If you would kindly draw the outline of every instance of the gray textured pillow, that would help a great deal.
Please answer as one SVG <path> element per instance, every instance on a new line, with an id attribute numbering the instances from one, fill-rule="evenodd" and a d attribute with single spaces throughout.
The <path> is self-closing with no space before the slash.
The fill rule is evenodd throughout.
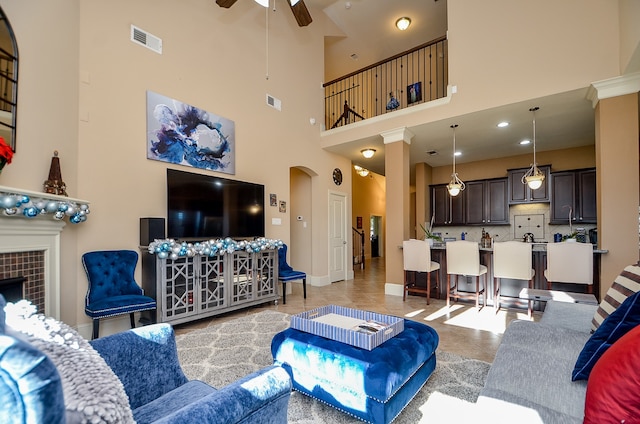
<path id="1" fill-rule="evenodd" d="M 64 323 L 40 314 L 35 314 L 35 308 L 26 301 L 21 301 L 15 304 L 8 303 L 5 309 L 7 313 L 7 326 L 21 333 L 23 338 L 46 354 L 56 366 L 61 377 L 65 402 L 67 423 L 135 423 L 127 395 L 121 382 L 98 353 L 92 347 L 88 342 L 73 329 Z"/>

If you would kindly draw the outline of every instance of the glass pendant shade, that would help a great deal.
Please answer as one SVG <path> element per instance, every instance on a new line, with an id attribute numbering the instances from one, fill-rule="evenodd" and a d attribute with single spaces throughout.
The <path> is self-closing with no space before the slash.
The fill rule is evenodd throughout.
<path id="1" fill-rule="evenodd" d="M 459 126 L 456 124 L 450 126 L 453 130 L 453 170 L 450 183 L 447 185 L 447 189 L 450 195 L 454 197 L 458 195 L 462 191 L 465 189 L 465 183 L 459 178 L 455 167 L 456 148 L 456 144 L 455 129 Z"/>
<path id="2" fill-rule="evenodd" d="M 529 110 L 533 113 L 533 151 L 534 153 L 532 166 L 522 178 L 522 183 L 528 185 L 529 188 L 533 190 L 539 189 L 542 185 L 545 178 L 545 175 L 538 169 L 536 161 L 536 126 L 535 113 L 540 107 L 534 107 Z"/>
<path id="3" fill-rule="evenodd" d="M 269 0 L 253 0 L 257 3 L 266 8 L 269 7 Z"/>

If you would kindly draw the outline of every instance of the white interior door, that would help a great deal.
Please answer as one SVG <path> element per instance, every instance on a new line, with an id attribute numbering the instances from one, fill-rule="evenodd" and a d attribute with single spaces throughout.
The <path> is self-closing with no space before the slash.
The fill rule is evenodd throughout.
<path id="1" fill-rule="evenodd" d="M 346 280 L 347 276 L 347 235 L 346 237 L 347 209 L 346 196 L 338 193 L 330 193 L 329 206 L 329 250 L 330 282 Z"/>

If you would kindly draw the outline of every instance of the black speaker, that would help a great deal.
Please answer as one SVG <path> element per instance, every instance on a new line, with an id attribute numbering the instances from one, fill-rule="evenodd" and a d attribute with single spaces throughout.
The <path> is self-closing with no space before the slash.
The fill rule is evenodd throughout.
<path id="1" fill-rule="evenodd" d="M 148 217 L 146 218 L 140 218 L 140 246 L 147 246 L 155 239 L 165 239 L 165 218 L 152 218 Z"/>

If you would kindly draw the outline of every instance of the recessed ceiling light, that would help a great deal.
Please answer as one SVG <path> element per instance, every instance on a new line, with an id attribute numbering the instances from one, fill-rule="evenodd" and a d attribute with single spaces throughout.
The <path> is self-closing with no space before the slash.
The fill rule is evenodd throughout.
<path id="1" fill-rule="evenodd" d="M 509 122 L 503 121 L 499 123 L 496 125 L 500 128 L 506 127 L 509 126 Z"/>
<path id="2" fill-rule="evenodd" d="M 530 144 L 530 140 L 526 139 L 527 140 L 523 140 L 519 143 L 522 145 L 526 145 Z"/>

